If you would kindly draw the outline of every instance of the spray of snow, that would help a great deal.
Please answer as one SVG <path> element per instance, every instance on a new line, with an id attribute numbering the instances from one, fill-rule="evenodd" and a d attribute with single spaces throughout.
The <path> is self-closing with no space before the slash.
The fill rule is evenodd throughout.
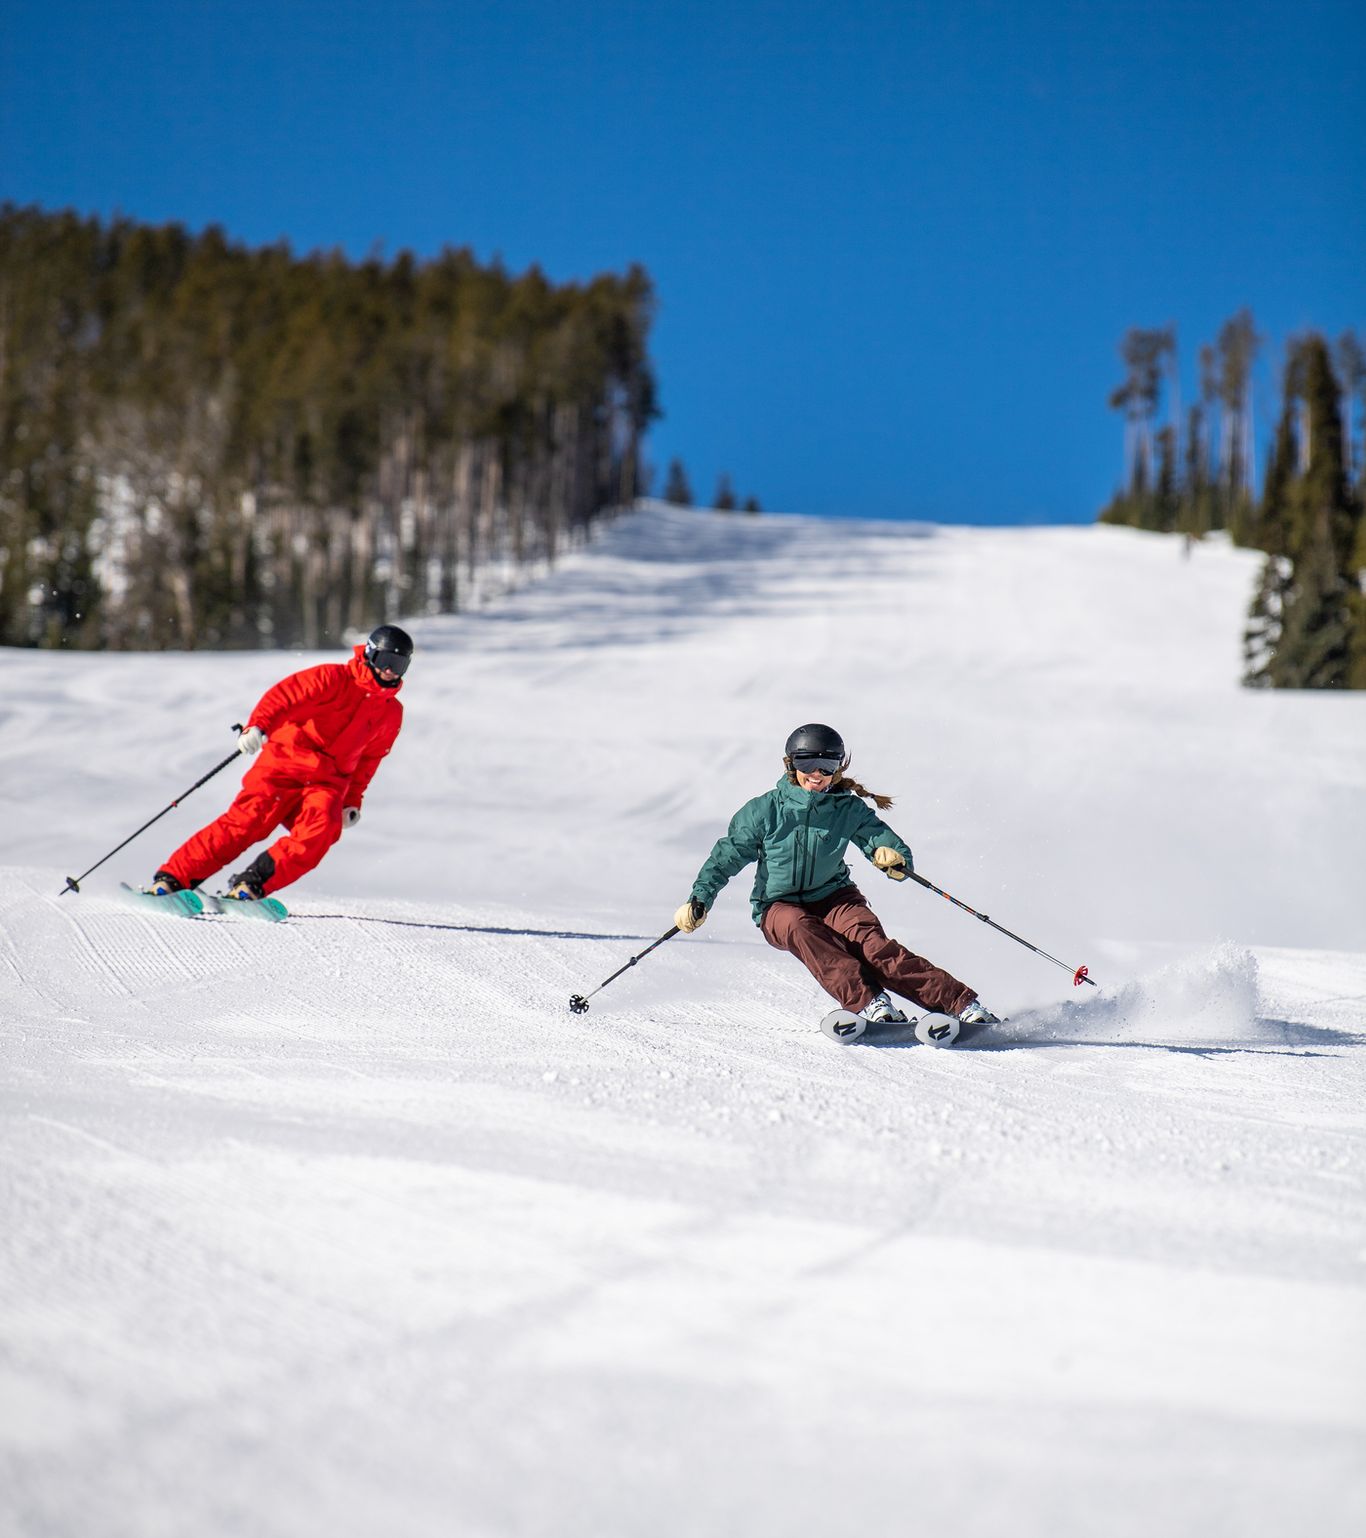
<path id="1" fill-rule="evenodd" d="M 1262 1020 L 1256 957 L 1248 949 L 1227 942 L 1174 962 L 1150 974 L 1133 979 L 1113 994 L 1060 1003 L 1017 1021 L 1019 1032 L 1036 1041 L 1041 1034 L 1059 1041 L 1193 1046 L 1253 1047 L 1270 1039 L 1271 1024 Z"/>

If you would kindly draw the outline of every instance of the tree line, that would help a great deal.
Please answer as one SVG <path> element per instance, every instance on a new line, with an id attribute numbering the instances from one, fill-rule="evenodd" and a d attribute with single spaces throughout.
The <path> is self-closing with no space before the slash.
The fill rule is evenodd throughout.
<path id="1" fill-rule="evenodd" d="M 695 501 L 690 480 L 682 460 L 676 456 L 669 462 L 662 500 L 678 507 L 693 507 Z M 726 512 L 741 511 L 753 514 L 761 512 L 760 502 L 753 494 L 747 495 L 742 503 L 738 500 L 729 473 L 722 471 L 709 507 L 714 510 Z"/>
<path id="2" fill-rule="evenodd" d="M 336 252 L 296 256 L 285 243 L 249 250 L 213 228 L 200 232 L 0 204 L 0 644 L 119 648 L 321 647 L 389 617 L 458 610 L 529 564 L 550 562 L 602 515 L 639 495 L 643 433 L 658 413 L 647 339 L 653 313 L 652 283 L 639 265 L 583 283 L 553 284 L 534 266 L 518 277 L 452 247 L 424 262 L 407 253 L 355 262 Z"/>
<path id="3" fill-rule="evenodd" d="M 1126 374 L 1109 401 L 1125 420 L 1125 474 L 1122 488 L 1100 515 L 1100 521 L 1199 538 L 1213 530 L 1226 530 L 1235 544 L 1266 553 L 1243 639 L 1245 685 L 1284 688 L 1366 688 L 1366 348 L 1351 330 L 1332 343 L 1316 330 L 1293 337 L 1285 349 L 1275 433 L 1267 452 L 1260 494 L 1256 488 L 1253 371 L 1261 342 L 1251 313 L 1242 309 L 1223 326 L 1215 343 L 1199 349 L 1200 397 L 1182 411 L 1175 328 L 1131 329 L 1119 347 Z"/>

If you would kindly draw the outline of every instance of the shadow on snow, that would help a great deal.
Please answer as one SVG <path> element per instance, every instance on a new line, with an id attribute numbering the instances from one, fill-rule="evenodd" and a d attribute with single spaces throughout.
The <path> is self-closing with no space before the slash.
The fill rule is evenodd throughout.
<path id="1" fill-rule="evenodd" d="M 378 917 L 358 914 L 328 913 L 294 913 L 290 915 L 291 922 L 318 920 L 340 920 L 392 926 L 467 933 L 576 940 L 640 941 L 655 938 L 649 935 L 621 933 L 581 932 L 505 926 L 484 926 Z"/>
<path id="2" fill-rule="evenodd" d="M 1366 1035 L 1281 1019 L 1261 1018 L 1254 1022 L 1260 1037 L 1243 1042 L 1185 1044 L 1177 1042 L 1108 1040 L 1102 1037 L 1005 1035 L 992 1031 L 952 1047 L 954 1052 L 1004 1052 L 1025 1049 L 1054 1048 L 1086 1048 L 1159 1051 L 1210 1058 L 1232 1055 L 1268 1055 L 1301 1057 L 1337 1055 L 1344 1048 L 1366 1046 Z M 919 1045 L 912 1037 L 885 1040 L 865 1037 L 850 1045 L 887 1050 Z M 1266 1038 L 1279 1033 L 1285 1045 L 1270 1045 Z"/>

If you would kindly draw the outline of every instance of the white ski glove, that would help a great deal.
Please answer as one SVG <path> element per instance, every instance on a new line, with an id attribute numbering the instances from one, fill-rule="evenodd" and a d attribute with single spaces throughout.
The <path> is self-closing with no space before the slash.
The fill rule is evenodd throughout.
<path id="1" fill-rule="evenodd" d="M 685 934 L 690 934 L 700 927 L 706 921 L 707 909 L 699 902 L 691 898 L 679 908 L 674 916 L 674 924 L 679 931 Z"/>
<path id="2" fill-rule="evenodd" d="M 873 864 L 891 879 L 899 881 L 906 880 L 908 873 L 905 858 L 898 850 L 884 846 L 880 846 L 873 851 L 872 858 Z"/>
<path id="3" fill-rule="evenodd" d="M 250 726 L 239 735 L 237 746 L 239 753 L 251 757 L 258 753 L 265 741 L 265 735 L 258 726 Z"/>
<path id="4" fill-rule="evenodd" d="M 347 829 L 354 827 L 359 821 L 361 817 L 361 809 L 358 807 L 346 807 L 342 815 L 343 827 Z"/>

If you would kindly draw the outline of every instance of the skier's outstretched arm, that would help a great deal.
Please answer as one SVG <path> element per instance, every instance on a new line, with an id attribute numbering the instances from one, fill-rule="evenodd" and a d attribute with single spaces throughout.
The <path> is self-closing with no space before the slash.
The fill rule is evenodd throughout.
<path id="1" fill-rule="evenodd" d="M 763 824 L 756 802 L 746 804 L 731 820 L 726 835 L 717 841 L 694 882 L 690 896 L 675 915 L 675 925 L 683 933 L 691 933 L 703 923 L 711 906 L 728 881 L 747 865 L 757 859 L 762 847 Z"/>

